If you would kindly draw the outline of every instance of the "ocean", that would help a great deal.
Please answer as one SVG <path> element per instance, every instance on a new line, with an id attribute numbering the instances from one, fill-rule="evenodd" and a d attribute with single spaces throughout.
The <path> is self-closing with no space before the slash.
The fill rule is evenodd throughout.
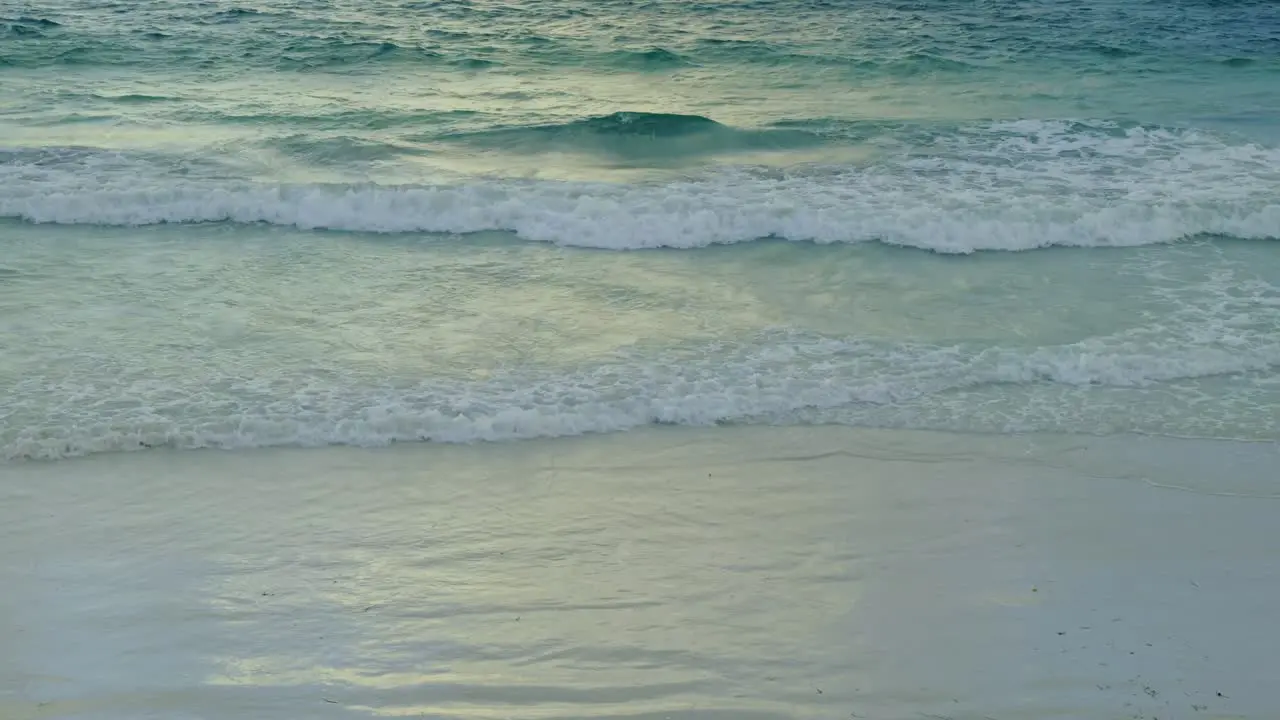
<path id="1" fill-rule="evenodd" d="M 890 610 L 948 585 L 894 572 L 870 620 L 887 628 L 862 645 L 834 642 L 830 625 L 790 623 L 784 612 L 853 603 L 853 570 L 829 588 L 831 568 L 865 557 L 837 547 L 841 533 L 920 525 L 919 572 L 948 574 L 943 547 L 995 585 L 1033 571 L 996 551 L 998 536 L 1059 546 L 1073 527 L 1182 550 L 1189 567 L 1220 568 L 1231 548 L 1265 546 L 1280 420 L 1280 4 L 1266 0 L 0 0 L 0 526 L 9 586 L 31 593 L 32 627 L 54 627 L 109 604 L 148 608 L 156 639 L 187 628 L 189 645 L 162 647 L 83 625 L 103 664 L 79 665 L 54 635 L 0 662 L 0 715 L 20 717 L 859 717 L 870 706 L 874 717 L 1100 717 L 1102 685 L 1164 718 L 1172 691 L 1100 675 L 1063 691 L 1060 667 L 1015 652 L 990 660 L 1037 689 L 964 699 L 974 676 L 929 695 L 903 677 L 937 659 L 936 680 L 966 664 Z M 369 590 L 349 603 L 356 613 L 405 597 L 427 518 L 465 511 L 480 519 L 445 535 L 448 600 L 425 591 L 387 635 L 271 636 L 278 622 L 339 612 L 316 592 L 326 561 Z M 1238 713 L 1280 713 L 1257 666 L 1187 640 L 1187 657 L 1234 672 Z M 721 586 L 682 549 L 698 543 L 697 520 L 713 524 L 711 546 L 760 531 L 776 538 L 731 562 L 736 581 Z M 555 512 L 508 521 L 508 498 L 524 497 L 567 462 L 591 488 L 560 489 Z M 954 598 L 965 610 L 926 610 L 933 623 L 970 623 L 951 643 L 954 652 L 1015 630 Z M 637 553 L 571 574 L 557 559 L 599 534 Z M 273 593 L 254 572 L 288 573 L 312 593 L 281 616 L 252 614 Z M 1057 506 L 1087 488 L 1099 506 L 1175 497 L 1123 536 L 1120 511 Z M 139 680 L 108 659 L 145 656 L 163 699 L 100 699 Z M 1266 563 L 1222 581 L 1220 603 L 1280 587 Z M 200 694 L 270 677 L 304 694 L 215 701 Z M 201 512 L 257 529 L 219 542 L 159 529 L 205 525 Z M 525 618 L 526 641 L 475 624 L 495 611 Z M 867 701 L 840 667 L 897 678 Z M 750 462 L 736 502 L 716 463 L 741 455 Z M 1133 556 L 1122 587 L 1156 587 L 1150 558 Z M 781 696 L 768 689 L 801 666 L 826 673 L 825 692 L 797 677 Z M 612 622 L 631 649 L 592 649 L 586 637 Z M 1264 607 L 1223 610 L 1254 621 L 1237 643 L 1264 638 Z M 633 527 L 583 528 L 574 503 Z M 750 610 L 697 590 L 697 584 L 757 598 Z M 540 636 L 527 623 L 535 608 L 565 610 Z M 628 599 L 580 585 L 595 573 L 635 595 Z M 438 673 L 409 677 L 404 665 L 439 652 Z M 386 524 L 353 516 L 368 487 Z M 82 574 L 38 570 L 53 547 Z M 762 522 L 790 501 L 815 517 Z M 264 631 L 252 654 L 222 634 Z M 491 583 L 468 586 L 467 563 L 487 564 Z M 1015 517 L 1059 517 L 1060 537 Z M 167 571 L 197 582 L 139 590 Z M 1227 702 L 1199 688 L 1179 709 Z M 362 688 L 360 698 L 310 697 L 334 686 Z M 517 666 L 535 683 L 486 684 Z M 850 486 L 923 488 L 909 499 Z M 1178 627 L 1211 601 L 1186 596 Z M 771 577 L 792 583 L 793 596 L 760 590 Z M 953 470 L 949 480 L 921 475 L 935 461 Z M 653 571 L 628 586 L 626 563 Z M 810 648 L 809 665 L 774 666 Z M 1034 510 L 1001 512 L 1014 494 Z M 867 652 L 895 658 L 873 672 Z M 57 593 L 78 586 L 80 605 Z"/>

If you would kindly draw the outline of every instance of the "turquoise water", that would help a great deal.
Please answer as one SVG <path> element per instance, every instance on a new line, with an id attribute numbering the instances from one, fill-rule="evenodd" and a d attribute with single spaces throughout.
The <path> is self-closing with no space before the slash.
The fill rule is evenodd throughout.
<path id="1" fill-rule="evenodd" d="M 496 440 L 622 431 L 650 424 L 835 424 L 987 432 L 1138 433 L 1261 440 L 1277 438 L 1280 374 L 1280 4 L 1241 1 L 743 2 L 343 2 L 9 2 L 0 4 L 0 450 L 8 461 L 151 448 Z"/>

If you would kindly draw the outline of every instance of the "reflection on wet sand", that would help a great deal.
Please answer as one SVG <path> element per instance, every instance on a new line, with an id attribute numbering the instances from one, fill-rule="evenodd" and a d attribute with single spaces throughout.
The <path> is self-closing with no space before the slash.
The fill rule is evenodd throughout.
<path id="1" fill-rule="evenodd" d="M 1099 717 L 1120 713 L 1153 718 L 1203 707 L 1220 717 L 1265 717 L 1276 710 L 1265 661 L 1279 637 L 1272 602 L 1280 578 L 1268 552 L 1273 502 L 1199 494 L 1189 471 L 1167 463 L 1187 441 L 988 437 L 820 428 L 722 428 L 481 446 L 137 454 L 5 467 L 0 485 L 0 717 L 11 718 L 492 718 Z M 1234 465 L 1234 490 L 1265 497 L 1275 446 L 1205 443 L 1194 454 Z M 1169 491 L 1139 480 L 1153 472 L 1192 491 Z M 1092 467 L 1133 469 L 1104 477 Z"/>

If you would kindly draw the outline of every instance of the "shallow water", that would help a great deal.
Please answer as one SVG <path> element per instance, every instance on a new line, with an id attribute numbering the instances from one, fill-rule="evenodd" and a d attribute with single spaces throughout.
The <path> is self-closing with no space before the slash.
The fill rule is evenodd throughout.
<path id="1" fill-rule="evenodd" d="M 250 447 L 255 445 L 495 440 L 623 430 L 655 422 L 684 424 L 816 422 L 979 431 L 1135 432 L 1249 439 L 1274 439 L 1280 355 L 1280 265 L 1265 244 L 1210 239 L 1171 247 L 985 255 L 961 259 L 877 246 L 816 247 L 777 242 L 695 253 L 615 254 L 523 244 L 508 236 L 391 238 L 218 226 L 84 230 L 11 226 L 7 275 L 0 289 L 8 347 L 0 374 L 11 389 L 0 444 L 11 459 L 154 447 Z"/>

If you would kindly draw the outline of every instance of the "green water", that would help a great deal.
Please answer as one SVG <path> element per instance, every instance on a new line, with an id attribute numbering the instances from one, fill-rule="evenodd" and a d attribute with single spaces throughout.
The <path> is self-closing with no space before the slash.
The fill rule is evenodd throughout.
<path id="1" fill-rule="evenodd" d="M 1280 357 L 1280 133 L 1280 9 L 1265 2 L 614 2 L 295 2 L 255 5 L 218 0 L 194 3 L 10 3 L 0 11 L 0 366 L 0 455 L 14 459 L 157 447 L 497 440 L 625 430 L 649 424 L 820 423 L 994 432 L 1142 433 L 1274 440 Z"/>

